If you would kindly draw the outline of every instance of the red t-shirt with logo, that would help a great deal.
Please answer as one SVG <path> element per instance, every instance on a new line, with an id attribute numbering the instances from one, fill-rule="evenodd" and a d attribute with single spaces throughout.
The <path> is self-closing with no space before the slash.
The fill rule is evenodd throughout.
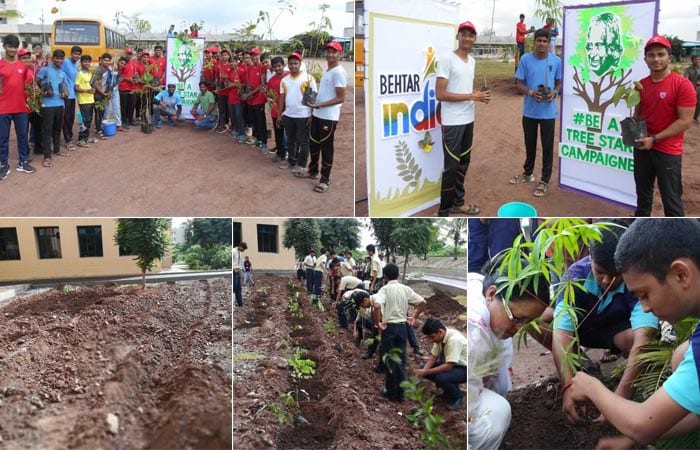
<path id="1" fill-rule="evenodd" d="M 653 82 L 650 75 L 640 80 L 643 88 L 640 92 L 641 100 L 639 107 L 639 115 L 647 120 L 647 129 L 649 137 L 661 132 L 678 119 L 677 107 L 685 107 L 694 108 L 696 104 L 696 93 L 691 81 L 672 71 L 668 76 L 658 82 Z M 660 140 L 654 145 L 654 149 L 670 155 L 682 155 L 684 133 L 680 133 L 672 137 Z"/>
<path id="2" fill-rule="evenodd" d="M 261 63 L 257 65 L 252 65 L 247 68 L 247 83 L 253 90 L 262 84 L 262 78 L 266 72 L 266 70 Z M 266 96 L 261 90 L 256 93 L 246 102 L 250 105 L 256 105 L 265 104 L 266 100 Z"/>
<path id="3" fill-rule="evenodd" d="M 160 81 L 160 86 L 164 86 L 165 80 L 166 63 L 166 59 L 162 56 L 158 58 L 154 56 L 150 58 L 148 63 L 151 67 L 151 74 Z"/>
<path id="4" fill-rule="evenodd" d="M 3 59 L 0 62 L 0 79 L 2 79 L 2 88 L 0 92 L 0 114 L 8 114 L 27 113 L 27 108 L 26 99 L 24 86 L 26 81 L 30 80 L 28 68 L 25 63 L 17 59 L 15 63 L 10 63 Z"/>
<path id="5" fill-rule="evenodd" d="M 223 86 L 227 86 L 230 80 L 234 77 L 232 65 L 229 63 L 218 62 L 216 65 L 215 72 L 217 78 Z M 226 87 L 222 89 L 219 89 L 216 93 L 217 95 L 228 96 L 231 89 L 230 87 Z"/>
<path id="6" fill-rule="evenodd" d="M 120 77 L 120 81 L 118 87 L 119 91 L 126 91 L 130 92 L 134 90 L 135 86 L 131 78 L 136 74 L 136 61 L 132 59 L 124 65 L 123 69 L 119 73 Z"/>
<path id="7" fill-rule="evenodd" d="M 277 102 L 279 95 L 281 81 L 283 77 L 290 73 L 286 70 L 280 77 L 276 74 L 271 77 L 268 81 L 267 86 L 267 91 L 275 93 L 273 102 L 271 108 L 271 116 L 275 119 L 279 117 Z"/>

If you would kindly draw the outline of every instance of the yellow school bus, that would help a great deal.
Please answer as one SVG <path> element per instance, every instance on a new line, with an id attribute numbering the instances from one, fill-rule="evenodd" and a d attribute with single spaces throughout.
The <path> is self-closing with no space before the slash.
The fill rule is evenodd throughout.
<path id="1" fill-rule="evenodd" d="M 366 67 L 364 59 L 364 46 L 365 42 L 364 27 L 364 3 L 360 0 L 355 0 L 355 47 L 354 51 L 355 63 L 355 86 L 360 87 L 364 87 L 364 79 L 366 71 Z"/>
<path id="2" fill-rule="evenodd" d="M 66 54 L 66 58 L 70 57 L 70 50 L 73 45 L 81 46 L 83 55 L 90 55 L 94 65 L 104 53 L 110 53 L 115 61 L 123 53 L 126 42 L 124 34 L 106 25 L 101 21 L 96 19 L 76 18 L 56 19 L 53 25 L 51 35 L 51 50 L 62 49 Z"/>

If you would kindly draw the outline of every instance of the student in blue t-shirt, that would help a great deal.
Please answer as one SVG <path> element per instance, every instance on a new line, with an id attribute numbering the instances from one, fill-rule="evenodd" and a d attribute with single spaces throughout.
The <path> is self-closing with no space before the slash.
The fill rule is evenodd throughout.
<path id="1" fill-rule="evenodd" d="M 44 156 L 43 167 L 52 167 L 52 142 L 53 144 L 53 154 L 68 156 L 67 152 L 61 149 L 61 133 L 64 111 L 64 102 L 68 94 L 66 89 L 67 81 L 67 74 L 61 69 L 65 59 L 65 53 L 62 49 L 53 50 L 52 63 L 40 69 L 36 77 L 41 88 L 42 98 L 41 118 L 42 124 L 42 136 L 43 140 L 42 147 Z"/>
<path id="2" fill-rule="evenodd" d="M 180 119 L 182 108 L 182 100 L 180 95 L 176 90 L 175 84 L 167 84 L 167 90 L 159 92 L 155 97 L 155 101 L 153 107 L 153 112 L 155 116 L 157 129 L 162 127 L 162 120 L 161 116 L 166 116 L 170 126 L 175 126 L 176 121 Z"/>
<path id="3" fill-rule="evenodd" d="M 516 73 L 517 88 L 524 96 L 524 102 L 522 124 L 526 150 L 526 156 L 522 173 L 509 180 L 511 184 L 518 184 L 535 181 L 534 171 L 536 156 L 538 127 L 540 129 L 542 150 L 542 171 L 540 180 L 534 190 L 533 195 L 537 197 L 543 197 L 547 194 L 548 184 L 552 175 L 555 123 L 558 112 L 556 100 L 561 85 L 562 73 L 561 58 L 549 52 L 549 32 L 543 29 L 535 31 L 535 51 L 524 55 L 520 60 Z"/>
<path id="4" fill-rule="evenodd" d="M 629 290 L 637 296 L 645 312 L 652 312 L 660 319 L 675 324 L 687 317 L 700 317 L 700 223 L 694 219 L 670 219 L 637 219 L 620 238 L 615 254 L 615 261 Z M 680 346 L 674 354 L 672 366 L 675 370 L 659 389 L 642 403 L 621 398 L 610 391 L 598 380 L 582 372 L 577 373 L 568 387 L 569 396 L 580 407 L 591 401 L 611 424 L 625 436 L 602 439 L 596 448 L 634 448 L 635 444 L 645 445 L 663 438 L 678 436 L 700 429 L 700 327 L 697 327 L 688 344 Z M 682 361 L 676 365 L 682 353 Z"/>
<path id="5" fill-rule="evenodd" d="M 614 256 L 619 237 L 624 231 L 623 227 L 612 227 L 601 231 L 601 242 L 595 241 L 590 244 L 590 255 L 576 262 L 570 266 L 562 282 L 569 280 L 574 283 L 572 305 L 576 309 L 564 308 L 563 294 L 557 301 L 554 311 L 553 332 L 551 348 L 554 362 L 560 378 L 561 386 L 565 387 L 575 374 L 567 364 L 563 363 L 567 352 L 576 351 L 570 347 L 577 330 L 579 338 L 579 343 L 582 347 L 607 349 L 613 353 L 622 353 L 628 360 L 623 374 L 614 393 L 622 398 L 630 399 L 634 395 L 633 382 L 639 371 L 639 366 L 635 364 L 640 347 L 649 343 L 659 326 L 658 318 L 650 312 L 643 311 L 640 301 L 626 286 L 619 271 L 615 267 Z M 575 421 L 578 416 L 570 392 L 562 390 L 562 411 L 568 420 Z"/>

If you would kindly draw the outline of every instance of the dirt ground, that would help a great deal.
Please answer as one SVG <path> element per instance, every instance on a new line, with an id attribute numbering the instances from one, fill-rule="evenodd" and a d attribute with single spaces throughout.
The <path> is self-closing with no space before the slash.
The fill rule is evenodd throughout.
<path id="1" fill-rule="evenodd" d="M 145 291 L 131 286 L 63 287 L 41 294 L 14 300 L 0 308 L 3 325 L 0 331 L 0 447 L 4 449 L 175 449 L 231 449 L 231 282 L 227 278 L 149 285 Z"/>
<path id="2" fill-rule="evenodd" d="M 558 146 L 555 137 L 555 154 L 552 180 L 546 198 L 537 198 L 532 195 L 534 184 L 512 185 L 507 182 L 513 176 L 522 172 L 522 164 L 525 156 L 521 124 L 522 96 L 515 91 L 512 79 L 492 81 L 492 100 L 489 104 L 477 103 L 473 150 L 471 162 L 466 181 L 467 202 L 479 204 L 483 217 L 496 217 L 499 206 L 510 201 L 528 202 L 535 207 L 540 217 L 564 217 L 579 216 L 602 217 L 620 217 L 633 215 L 633 210 L 557 187 L 559 173 Z M 686 216 L 700 216 L 700 125 L 694 124 L 685 134 L 683 165 L 682 171 Z M 364 89 L 357 89 L 356 104 L 356 216 L 368 216 L 367 192 Z M 657 190 L 652 215 L 663 216 L 663 207 Z M 438 206 L 418 212 L 417 216 L 437 216 Z M 535 175 L 541 172 L 541 149 L 538 143 L 538 157 L 535 168 Z"/>
<path id="3" fill-rule="evenodd" d="M 348 74 L 348 87 L 335 137 L 335 151 L 330 190 L 324 194 L 313 192 L 313 180 L 297 178 L 271 161 L 274 155 L 264 156 L 251 146 L 238 143 L 228 136 L 209 131 L 195 130 L 192 123 L 183 123 L 174 128 L 166 125 L 148 136 L 134 127 L 125 133 L 119 132 L 109 139 L 72 152 L 70 157 L 54 156 L 54 167 L 46 168 L 41 165 L 42 156 L 35 155 L 33 164 L 38 171 L 30 175 L 14 171 L 18 161 L 16 141 L 12 129 L 10 144 L 10 164 L 13 171 L 7 179 L 0 181 L 3 197 L 0 207 L 0 216 L 81 216 L 114 217 L 146 216 L 180 217 L 185 216 L 218 217 L 273 216 L 328 217 L 353 215 L 353 99 L 354 67 L 352 62 L 342 62 Z M 275 146 L 273 138 L 267 142 L 271 148 Z"/>
<path id="4" fill-rule="evenodd" d="M 234 316 L 234 448 L 277 449 L 421 449 L 420 431 L 414 430 L 406 418 L 417 405 L 409 400 L 399 404 L 387 402 L 377 391 L 384 384 L 383 376 L 371 371 L 375 361 L 359 359 L 363 350 L 354 346 L 351 331 L 338 328 L 335 307 L 327 307 L 325 313 L 311 307 L 304 288 L 287 277 L 267 275 L 256 277 L 256 285 L 244 292 L 244 306 L 236 309 Z M 294 389 L 286 363 L 296 344 L 310 351 L 307 356 L 317 363 L 315 376 L 299 385 L 310 395 L 300 395 L 300 413 L 310 424 L 292 425 L 289 418 L 283 425 L 269 410 L 270 405 L 283 407 L 279 394 Z M 466 440 L 466 406 L 456 412 L 446 411 L 442 400 L 436 400 L 436 411 L 447 420 L 442 427 L 443 432 L 454 439 L 460 449 Z M 439 317 L 450 326 L 460 326 L 457 317 L 465 308 L 450 297 L 426 296 L 431 313 Z M 300 291 L 303 319 L 294 318 L 287 310 L 288 298 Z M 422 364 L 424 359 L 409 352 L 408 370 Z M 418 330 L 417 335 L 424 351 L 430 350 L 429 344 Z M 429 391 L 434 388 L 432 384 L 425 384 Z M 302 329 L 293 330 L 295 325 L 301 325 Z"/>

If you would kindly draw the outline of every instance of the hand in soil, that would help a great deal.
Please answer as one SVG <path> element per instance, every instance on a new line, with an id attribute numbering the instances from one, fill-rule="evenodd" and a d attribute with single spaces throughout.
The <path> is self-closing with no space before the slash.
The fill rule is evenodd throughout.
<path id="1" fill-rule="evenodd" d="M 575 402 L 571 393 L 573 386 L 572 386 L 563 393 L 562 404 L 562 412 L 566 418 L 567 422 L 573 425 L 580 425 L 584 423 L 583 418 L 582 420 L 578 413 L 578 408 L 576 402 Z M 584 410 L 584 416 L 585 414 L 585 408 Z"/>
<path id="2" fill-rule="evenodd" d="M 596 418 L 595 418 L 593 422 L 598 425 L 601 426 L 606 426 L 610 424 L 602 413 Z"/>

